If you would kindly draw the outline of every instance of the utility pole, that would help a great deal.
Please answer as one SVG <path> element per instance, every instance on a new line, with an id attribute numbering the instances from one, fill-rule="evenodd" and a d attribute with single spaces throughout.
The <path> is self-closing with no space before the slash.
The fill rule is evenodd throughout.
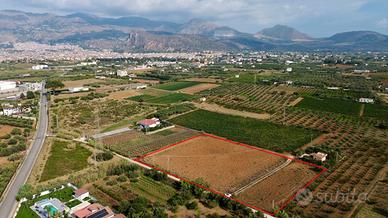
<path id="1" fill-rule="evenodd" d="M 286 119 L 286 107 L 284 107 L 283 110 L 283 125 L 285 125 Z"/>

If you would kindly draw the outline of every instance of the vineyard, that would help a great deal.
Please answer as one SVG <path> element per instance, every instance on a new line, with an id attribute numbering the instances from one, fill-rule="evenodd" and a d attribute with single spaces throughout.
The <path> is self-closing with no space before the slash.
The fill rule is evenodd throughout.
<path id="1" fill-rule="evenodd" d="M 174 118 L 170 120 L 173 123 L 177 124 L 201 131 L 224 137 L 236 141 L 271 150 L 280 152 L 287 151 L 291 151 L 302 146 L 318 136 L 320 132 L 292 126 L 286 126 L 268 122 L 262 121 L 255 119 L 221 114 L 203 110 L 198 110 Z"/>
<path id="2" fill-rule="evenodd" d="M 332 133 L 331 137 L 317 146 L 324 147 L 338 148 L 342 151 L 336 158 L 336 164 L 331 167 L 328 173 L 324 177 L 319 179 L 314 183 L 312 188 L 315 188 L 315 193 L 324 193 L 332 197 L 331 199 L 317 199 L 303 208 L 293 207 L 292 210 L 297 214 L 313 215 L 319 217 L 343 217 L 349 215 L 358 202 L 353 202 L 349 203 L 345 201 L 338 202 L 332 201 L 338 192 L 358 196 L 367 191 L 370 186 L 376 178 L 377 174 L 384 166 L 387 162 L 388 151 L 386 145 L 388 144 L 386 131 L 377 130 L 370 127 L 350 127 L 340 132 Z"/>
<path id="3" fill-rule="evenodd" d="M 165 146 L 182 140 L 198 134 L 198 133 L 194 131 L 181 128 L 173 128 L 175 129 L 165 130 L 161 132 L 150 135 L 145 135 L 144 133 L 136 131 L 132 131 L 127 133 L 117 135 L 110 137 L 104 138 L 102 143 L 108 148 L 125 156 L 133 157 L 137 157 L 158 149 Z"/>
<path id="4" fill-rule="evenodd" d="M 228 108 L 252 112 L 265 112 L 274 113 L 282 110 L 286 107 L 292 102 L 298 98 L 298 96 L 294 94 L 287 93 L 286 91 L 276 91 L 277 87 L 275 86 L 267 86 L 247 84 L 233 84 L 229 85 L 224 85 L 202 93 L 207 96 L 208 101 L 213 102 Z"/>

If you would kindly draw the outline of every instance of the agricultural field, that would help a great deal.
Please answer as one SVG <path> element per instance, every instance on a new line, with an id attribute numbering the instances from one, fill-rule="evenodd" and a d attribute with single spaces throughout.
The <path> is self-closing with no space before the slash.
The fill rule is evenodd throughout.
<path id="1" fill-rule="evenodd" d="M 236 141 L 271 150 L 279 152 L 292 151 L 302 146 L 318 136 L 320 132 L 292 126 L 284 126 L 251 118 L 246 118 L 235 116 L 220 114 L 203 110 L 198 110 L 169 120 L 173 123 L 201 131 L 224 137 Z"/>
<path id="2" fill-rule="evenodd" d="M 283 109 L 298 98 L 296 94 L 284 91 L 279 91 L 277 86 L 268 86 L 248 84 L 227 84 L 207 91 L 203 91 L 201 94 L 206 97 L 208 102 L 218 104 L 227 108 L 251 112 L 261 113 L 266 112 L 271 113 L 282 112 Z"/>
<path id="3" fill-rule="evenodd" d="M 64 88 L 80 87 L 85 86 L 91 84 L 100 83 L 98 82 L 103 82 L 103 80 L 95 79 L 84 79 L 80 80 L 71 80 L 65 81 L 63 82 L 65 86 Z"/>
<path id="4" fill-rule="evenodd" d="M 40 181 L 44 181 L 56 178 L 73 172 L 78 171 L 88 166 L 88 159 L 92 153 L 87 149 L 78 144 L 74 144 L 73 142 L 68 142 L 64 141 L 54 140 L 51 145 L 51 149 L 50 154 L 46 162 L 43 172 L 41 176 Z"/>
<path id="5" fill-rule="evenodd" d="M 387 105 L 375 104 L 365 104 L 364 113 L 362 114 L 366 117 L 370 117 L 375 118 L 379 120 L 388 121 L 388 107 Z"/>
<path id="6" fill-rule="evenodd" d="M 178 91 L 184 93 L 189 94 L 194 94 L 203 91 L 215 88 L 219 86 L 218 84 L 206 83 L 202 83 L 197 85 L 196 85 L 182 89 L 181 89 Z"/>
<path id="7" fill-rule="evenodd" d="M 149 135 L 146 135 L 142 132 L 134 130 L 129 132 L 108 137 L 102 139 L 102 144 L 106 147 L 125 156 L 133 157 L 137 157 L 158 149 L 164 146 L 175 143 L 182 140 L 193 136 L 198 134 L 197 132 L 178 127 L 176 128 L 170 129 Z"/>
<path id="8" fill-rule="evenodd" d="M 31 136 L 31 131 L 30 127 L 23 122 L 22 119 L 8 118 L 4 118 L 3 121 L 8 125 L 0 125 L 0 196 L 7 186 L 9 181 L 13 176 L 20 162 L 23 158 L 28 145 L 28 141 Z M 27 128 L 22 128 L 10 125 L 25 126 Z"/>
<path id="9" fill-rule="evenodd" d="M 175 91 L 186 88 L 200 84 L 199 82 L 191 81 L 181 81 L 179 82 L 174 82 L 163 84 L 162 84 L 155 86 L 155 88 L 165 90 L 171 91 Z"/>
<path id="10" fill-rule="evenodd" d="M 154 97 L 156 96 L 146 95 L 141 95 L 128 98 L 130 100 L 141 102 L 145 102 L 155 104 L 169 104 L 183 102 L 192 100 L 195 97 L 193 96 L 188 94 L 180 93 L 173 93 L 165 95 Z"/>
<path id="11" fill-rule="evenodd" d="M 314 110 L 323 111 L 342 114 L 353 116 L 359 116 L 360 114 L 361 104 L 357 102 L 348 100 L 337 99 L 333 98 L 318 98 L 306 96 L 304 96 L 302 101 L 295 106 L 297 107 Z"/>
<path id="12" fill-rule="evenodd" d="M 111 92 L 107 98 L 117 100 L 121 100 L 138 95 L 140 95 L 140 94 L 137 90 L 129 89 L 128 90 L 124 90 L 120 91 Z"/>
<path id="13" fill-rule="evenodd" d="M 52 127 L 55 131 L 65 134 L 71 133 L 71 135 L 77 135 L 81 136 L 83 134 L 93 135 L 99 127 L 103 129 L 108 128 L 115 124 L 124 120 L 129 120 L 134 116 L 141 114 L 148 113 L 154 110 L 154 107 L 146 107 L 136 102 L 111 100 L 107 99 L 95 99 L 97 100 L 83 101 L 78 100 L 74 103 L 68 102 L 60 102 L 51 108 L 51 119 L 53 120 Z"/>
<path id="14" fill-rule="evenodd" d="M 200 135 L 159 151 L 143 156 L 141 160 L 151 165 L 159 168 L 190 181 L 201 181 L 201 184 L 206 184 L 208 188 L 219 193 L 232 193 L 235 198 L 261 209 L 268 211 L 273 211 L 273 201 L 279 208 L 284 203 L 303 186 L 318 174 L 310 169 L 311 166 L 296 162 L 287 162 L 291 160 L 278 154 L 252 147 L 245 146 L 210 135 Z"/>

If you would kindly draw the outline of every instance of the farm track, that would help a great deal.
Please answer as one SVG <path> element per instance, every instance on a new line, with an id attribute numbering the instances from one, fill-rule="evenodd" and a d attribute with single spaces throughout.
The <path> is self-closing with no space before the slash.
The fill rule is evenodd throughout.
<path id="1" fill-rule="evenodd" d="M 253 186 L 271 176 L 280 170 L 284 168 L 289 165 L 292 161 L 292 159 L 287 159 L 286 161 L 279 166 L 278 166 L 274 169 L 264 174 L 259 176 L 259 177 L 255 179 L 251 182 L 246 185 L 242 186 L 244 187 L 239 188 L 231 193 L 233 195 L 237 195 L 243 192 Z"/>

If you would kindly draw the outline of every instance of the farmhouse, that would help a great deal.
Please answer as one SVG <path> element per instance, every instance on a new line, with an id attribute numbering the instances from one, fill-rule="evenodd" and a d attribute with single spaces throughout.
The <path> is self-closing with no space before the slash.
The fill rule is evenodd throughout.
<path id="1" fill-rule="evenodd" d="M 32 69 L 35 70 L 39 70 L 48 69 L 49 68 L 48 65 L 36 65 L 32 66 Z"/>
<path id="2" fill-rule="evenodd" d="M 74 88 L 69 88 L 69 92 L 74 93 L 86 91 L 89 91 L 89 88 L 85 87 L 72 87 Z"/>
<path id="3" fill-rule="evenodd" d="M 359 101 L 361 103 L 374 103 L 374 99 L 368 98 L 360 98 Z"/>
<path id="4" fill-rule="evenodd" d="M 119 77 L 123 77 L 128 76 L 128 72 L 124 70 L 118 70 L 117 73 L 118 78 Z"/>
<path id="5" fill-rule="evenodd" d="M 311 155 L 314 159 L 322 162 L 326 161 L 327 154 L 320 152 L 315 153 L 311 154 Z"/>
<path id="6" fill-rule="evenodd" d="M 95 203 L 88 206 L 87 207 L 77 211 L 72 214 L 72 217 L 77 218 L 110 218 L 115 216 L 113 212 L 109 207 L 105 207 L 100 204 L 96 203 Z"/>
<path id="7" fill-rule="evenodd" d="M 137 123 L 141 129 L 145 129 L 152 128 L 159 126 L 161 123 L 159 119 L 157 118 L 152 118 L 150 119 L 146 119 L 142 120 Z"/>
<path id="8" fill-rule="evenodd" d="M 17 107 L 18 108 L 4 108 L 2 112 L 2 115 L 9 116 L 20 114 L 22 113 L 22 110 L 21 109 Z"/>
<path id="9" fill-rule="evenodd" d="M 74 197 L 78 199 L 82 199 L 81 200 L 87 197 L 89 197 L 89 191 L 85 189 L 81 188 L 79 190 L 78 188 L 75 192 L 74 190 Z"/>

